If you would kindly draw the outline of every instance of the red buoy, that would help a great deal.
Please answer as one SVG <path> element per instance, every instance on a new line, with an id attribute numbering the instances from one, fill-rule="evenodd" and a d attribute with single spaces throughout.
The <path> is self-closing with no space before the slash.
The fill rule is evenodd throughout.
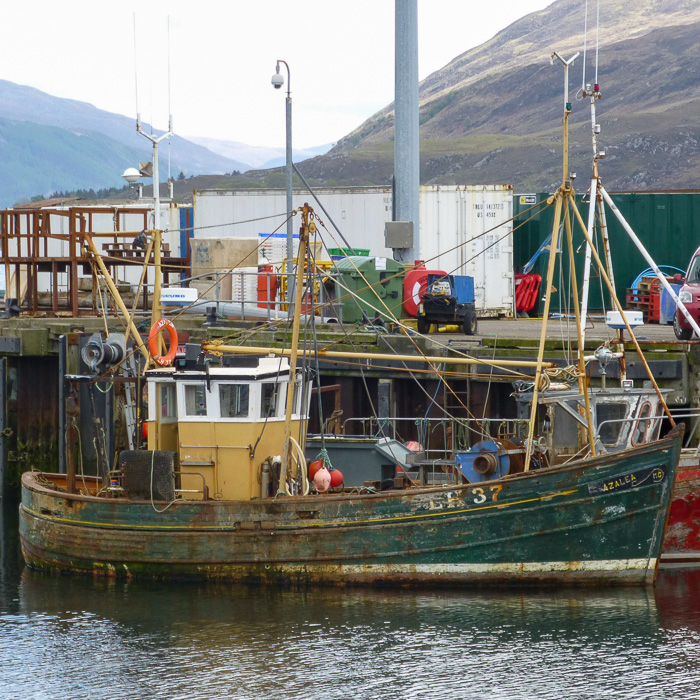
<path id="1" fill-rule="evenodd" d="M 324 466 L 324 462 L 321 460 L 317 460 L 311 462 L 308 469 L 308 476 L 310 481 L 313 481 L 315 476 L 319 469 L 320 469 Z"/>
<path id="2" fill-rule="evenodd" d="M 339 469 L 335 469 L 330 472 L 330 484 L 331 488 L 335 488 L 340 486 L 344 484 L 344 478 L 342 473 Z"/>

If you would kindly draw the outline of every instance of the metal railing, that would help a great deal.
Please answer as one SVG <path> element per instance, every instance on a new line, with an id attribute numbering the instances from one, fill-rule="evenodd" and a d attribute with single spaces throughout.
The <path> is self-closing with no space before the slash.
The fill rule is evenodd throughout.
<path id="1" fill-rule="evenodd" d="M 341 436 L 370 439 L 384 437 L 394 439 L 404 443 L 414 440 L 422 446 L 427 460 L 450 460 L 455 452 L 467 450 L 478 442 L 496 439 L 509 439 L 526 436 L 527 420 L 519 419 L 433 418 L 378 418 L 373 416 L 348 418 L 341 425 Z"/>

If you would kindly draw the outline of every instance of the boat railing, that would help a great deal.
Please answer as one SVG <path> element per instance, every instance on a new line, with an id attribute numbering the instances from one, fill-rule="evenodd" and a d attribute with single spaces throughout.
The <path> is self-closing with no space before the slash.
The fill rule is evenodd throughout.
<path id="1" fill-rule="evenodd" d="M 451 459 L 455 452 L 465 451 L 477 443 L 486 440 L 511 439 L 516 436 L 524 437 L 528 421 L 520 419 L 489 419 L 442 417 L 372 417 L 348 417 L 341 425 L 341 436 L 372 439 L 386 437 L 404 443 L 415 441 L 420 445 L 428 460 L 444 460 Z"/>
<path id="2" fill-rule="evenodd" d="M 607 419 L 599 423 L 596 428 L 595 439 L 608 447 L 617 444 L 624 424 L 647 424 L 655 422 L 650 431 L 648 425 L 646 430 L 636 438 L 632 435 L 632 444 L 641 444 L 646 440 L 649 433 L 656 435 L 664 416 L 655 415 L 643 417 L 630 417 L 615 419 Z M 685 435 L 685 447 L 688 447 L 689 443 L 693 438 L 700 423 L 700 409 L 671 409 L 671 415 L 675 421 L 690 421 L 690 426 Z M 614 428 L 620 426 L 616 432 L 608 436 L 604 435 L 606 429 Z M 694 454 L 700 455 L 700 444 L 699 442 Z"/>
<path id="3" fill-rule="evenodd" d="M 684 437 L 684 448 L 690 447 L 690 442 L 696 439 L 697 443 L 694 449 L 694 456 L 700 456 L 700 441 L 697 440 L 697 433 L 700 426 L 700 408 L 693 409 L 691 408 L 685 408 L 681 409 L 671 409 L 671 414 L 675 420 L 687 422 L 687 428 Z"/>
<path id="4" fill-rule="evenodd" d="M 595 440 L 609 447 L 618 445 L 622 432 L 622 428 L 626 425 L 633 427 L 635 431 L 639 430 L 640 424 L 644 424 L 645 428 L 643 432 L 631 435 L 631 445 L 639 445 L 645 442 L 648 438 L 649 433 L 656 436 L 663 418 L 662 416 L 654 415 L 656 416 L 636 417 L 630 417 L 615 419 L 606 419 L 600 422 L 596 427 L 595 436 Z M 607 436 L 605 433 L 606 429 L 611 431 Z M 623 447 L 627 446 L 627 440 L 625 440 Z M 649 423 L 655 424 L 649 427 Z"/>
<path id="5" fill-rule="evenodd" d="M 173 473 L 181 478 L 185 476 L 189 477 L 193 476 L 201 478 L 202 484 L 202 489 L 175 489 L 175 493 L 180 495 L 185 494 L 202 494 L 202 500 L 207 501 L 209 500 L 209 491 L 204 474 L 200 472 L 192 472 L 174 471 Z"/>

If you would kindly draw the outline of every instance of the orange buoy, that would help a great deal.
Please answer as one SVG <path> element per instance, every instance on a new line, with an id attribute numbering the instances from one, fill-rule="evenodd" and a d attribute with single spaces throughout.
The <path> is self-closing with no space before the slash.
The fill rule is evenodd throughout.
<path id="1" fill-rule="evenodd" d="M 178 339 L 177 332 L 171 321 L 165 318 L 160 318 L 153 326 L 149 334 L 148 345 L 150 354 L 155 362 L 161 366 L 167 366 L 171 365 L 176 355 L 178 346 Z M 159 355 L 158 342 L 159 333 L 163 328 L 167 329 L 169 337 L 169 346 L 168 351 L 164 356 Z"/>

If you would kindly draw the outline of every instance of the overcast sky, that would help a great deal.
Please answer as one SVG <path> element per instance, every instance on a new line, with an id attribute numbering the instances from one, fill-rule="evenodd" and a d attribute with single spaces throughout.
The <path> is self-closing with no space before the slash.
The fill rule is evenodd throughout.
<path id="1" fill-rule="evenodd" d="M 141 118 L 159 129 L 167 128 L 168 102 L 173 115 L 175 132 L 183 136 L 204 136 L 262 146 L 284 146 L 285 137 L 285 89 L 274 90 L 270 82 L 278 57 L 290 64 L 293 107 L 293 141 L 296 148 L 312 147 L 338 140 L 393 100 L 394 1 L 390 0 L 146 0 L 62 0 L 4 1 L 0 45 L 0 78 L 40 89 L 53 95 L 88 102 L 102 109 L 136 117 L 136 92 Z M 463 52 L 483 42 L 524 15 L 545 8 L 553 0 L 499 0 L 493 4 L 479 0 L 419 0 L 419 75 L 421 80 Z M 170 68 L 170 101 L 168 97 L 168 64 Z M 543 47 L 546 56 L 552 47 Z"/>

